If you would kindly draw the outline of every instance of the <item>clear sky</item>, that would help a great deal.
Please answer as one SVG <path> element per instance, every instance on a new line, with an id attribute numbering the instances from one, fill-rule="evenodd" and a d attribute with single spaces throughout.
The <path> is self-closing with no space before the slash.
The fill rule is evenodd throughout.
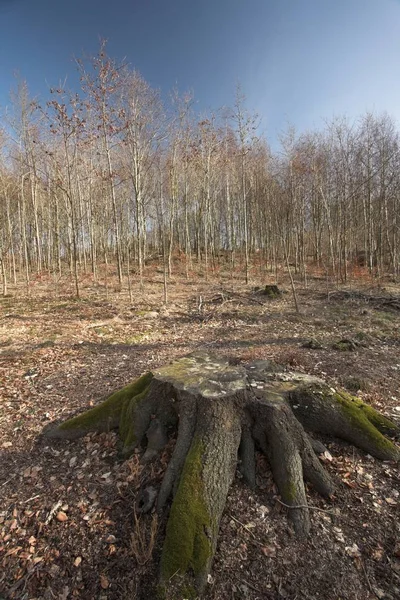
<path id="1" fill-rule="evenodd" d="M 76 75 L 72 57 L 97 51 L 99 36 L 109 39 L 108 51 L 115 58 L 125 58 L 153 85 L 166 94 L 176 85 L 181 91 L 193 90 L 200 110 L 233 104 L 236 84 L 239 80 L 247 97 L 248 107 L 258 112 L 262 118 L 262 127 L 272 143 L 289 122 L 300 131 L 321 126 L 323 120 L 342 113 L 354 118 L 370 109 L 378 113 L 386 111 L 400 121 L 400 0 L 29 0 L 0 0 L 0 105 L 6 105 L 15 70 L 27 81 L 32 93 L 45 98 L 48 87 L 56 84 L 67 75 L 73 88 Z"/>

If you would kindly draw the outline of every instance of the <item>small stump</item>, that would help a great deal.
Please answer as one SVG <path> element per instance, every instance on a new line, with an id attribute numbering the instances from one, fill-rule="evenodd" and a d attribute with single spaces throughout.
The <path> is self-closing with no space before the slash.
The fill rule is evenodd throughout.
<path id="1" fill-rule="evenodd" d="M 277 285 L 269 284 L 265 286 L 263 290 L 262 289 L 262 294 L 272 299 L 273 298 L 277 298 L 281 297 L 282 293 L 280 289 L 279 289 Z"/>

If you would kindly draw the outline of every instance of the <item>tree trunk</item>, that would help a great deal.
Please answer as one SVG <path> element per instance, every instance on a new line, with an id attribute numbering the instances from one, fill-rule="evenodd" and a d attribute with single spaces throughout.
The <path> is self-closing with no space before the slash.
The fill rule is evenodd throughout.
<path id="1" fill-rule="evenodd" d="M 320 380 L 300 373 L 285 372 L 269 361 L 259 361 L 243 366 L 231 366 L 227 359 L 200 352 L 196 352 L 142 377 L 111 396 L 101 404 L 57 426 L 48 428 L 44 434 L 50 438 L 73 439 L 94 430 L 103 431 L 118 427 L 122 443 L 122 454 L 127 456 L 137 447 L 146 446 L 142 461 L 151 461 L 164 447 L 173 433 L 177 432 L 175 447 L 158 493 L 156 509 L 161 514 L 172 497 L 162 553 L 158 593 L 160 598 L 195 598 L 204 593 L 216 547 L 220 522 L 229 489 L 235 475 L 238 456 L 244 480 L 251 486 L 255 485 L 255 449 L 261 450 L 267 457 L 283 503 L 287 506 L 296 534 L 303 537 L 309 533 L 310 523 L 304 480 L 308 481 L 322 496 L 330 497 L 334 491 L 334 483 L 320 462 L 306 429 L 332 435 L 347 440 L 380 459 L 400 461 L 400 449 L 383 434 L 397 436 L 400 428 L 360 400 L 340 391 L 334 391 Z M 148 502 L 145 510 L 152 510 L 153 504 Z"/>

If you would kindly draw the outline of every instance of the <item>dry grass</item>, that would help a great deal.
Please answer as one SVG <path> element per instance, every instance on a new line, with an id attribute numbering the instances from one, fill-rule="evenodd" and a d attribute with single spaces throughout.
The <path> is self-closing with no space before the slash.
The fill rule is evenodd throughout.
<path id="1" fill-rule="evenodd" d="M 131 552 L 136 561 L 140 566 L 144 566 L 151 560 L 157 536 L 158 528 L 158 517 L 156 512 L 147 517 L 144 515 L 138 515 L 135 508 L 133 516 L 133 531 L 131 535 Z"/>

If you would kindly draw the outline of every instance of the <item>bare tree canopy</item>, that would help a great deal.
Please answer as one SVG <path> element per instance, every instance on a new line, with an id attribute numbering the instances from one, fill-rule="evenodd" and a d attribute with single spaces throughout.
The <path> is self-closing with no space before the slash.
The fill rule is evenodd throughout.
<path id="1" fill-rule="evenodd" d="M 282 150 L 273 154 L 266 139 L 257 135 L 258 119 L 249 109 L 239 87 L 233 109 L 206 115 L 195 114 L 191 95 L 173 94 L 171 103 L 163 102 L 159 93 L 137 72 L 109 57 L 104 42 L 95 57 L 76 61 L 82 88 L 77 94 L 59 86 L 51 89 L 51 99 L 44 105 L 30 98 L 27 84 L 20 80 L 12 94 L 12 105 L 0 130 L 0 253 L 3 295 L 9 282 L 25 281 L 28 293 L 32 277 L 45 272 L 56 278 L 71 275 L 77 297 L 80 275 L 91 273 L 96 281 L 100 266 L 115 265 L 120 288 L 129 286 L 132 268 L 144 286 L 143 271 L 147 261 L 156 259 L 166 274 L 164 291 L 172 274 L 174 256 L 185 260 L 187 278 L 195 261 L 206 277 L 222 263 L 249 282 L 253 275 L 284 268 L 307 279 L 307 268 L 310 264 L 337 282 L 347 282 L 363 267 L 376 279 L 387 273 L 399 276 L 399 133 L 390 117 L 366 114 L 353 124 L 343 119 L 335 119 L 322 131 L 297 135 L 291 127 L 282 138 Z"/>

